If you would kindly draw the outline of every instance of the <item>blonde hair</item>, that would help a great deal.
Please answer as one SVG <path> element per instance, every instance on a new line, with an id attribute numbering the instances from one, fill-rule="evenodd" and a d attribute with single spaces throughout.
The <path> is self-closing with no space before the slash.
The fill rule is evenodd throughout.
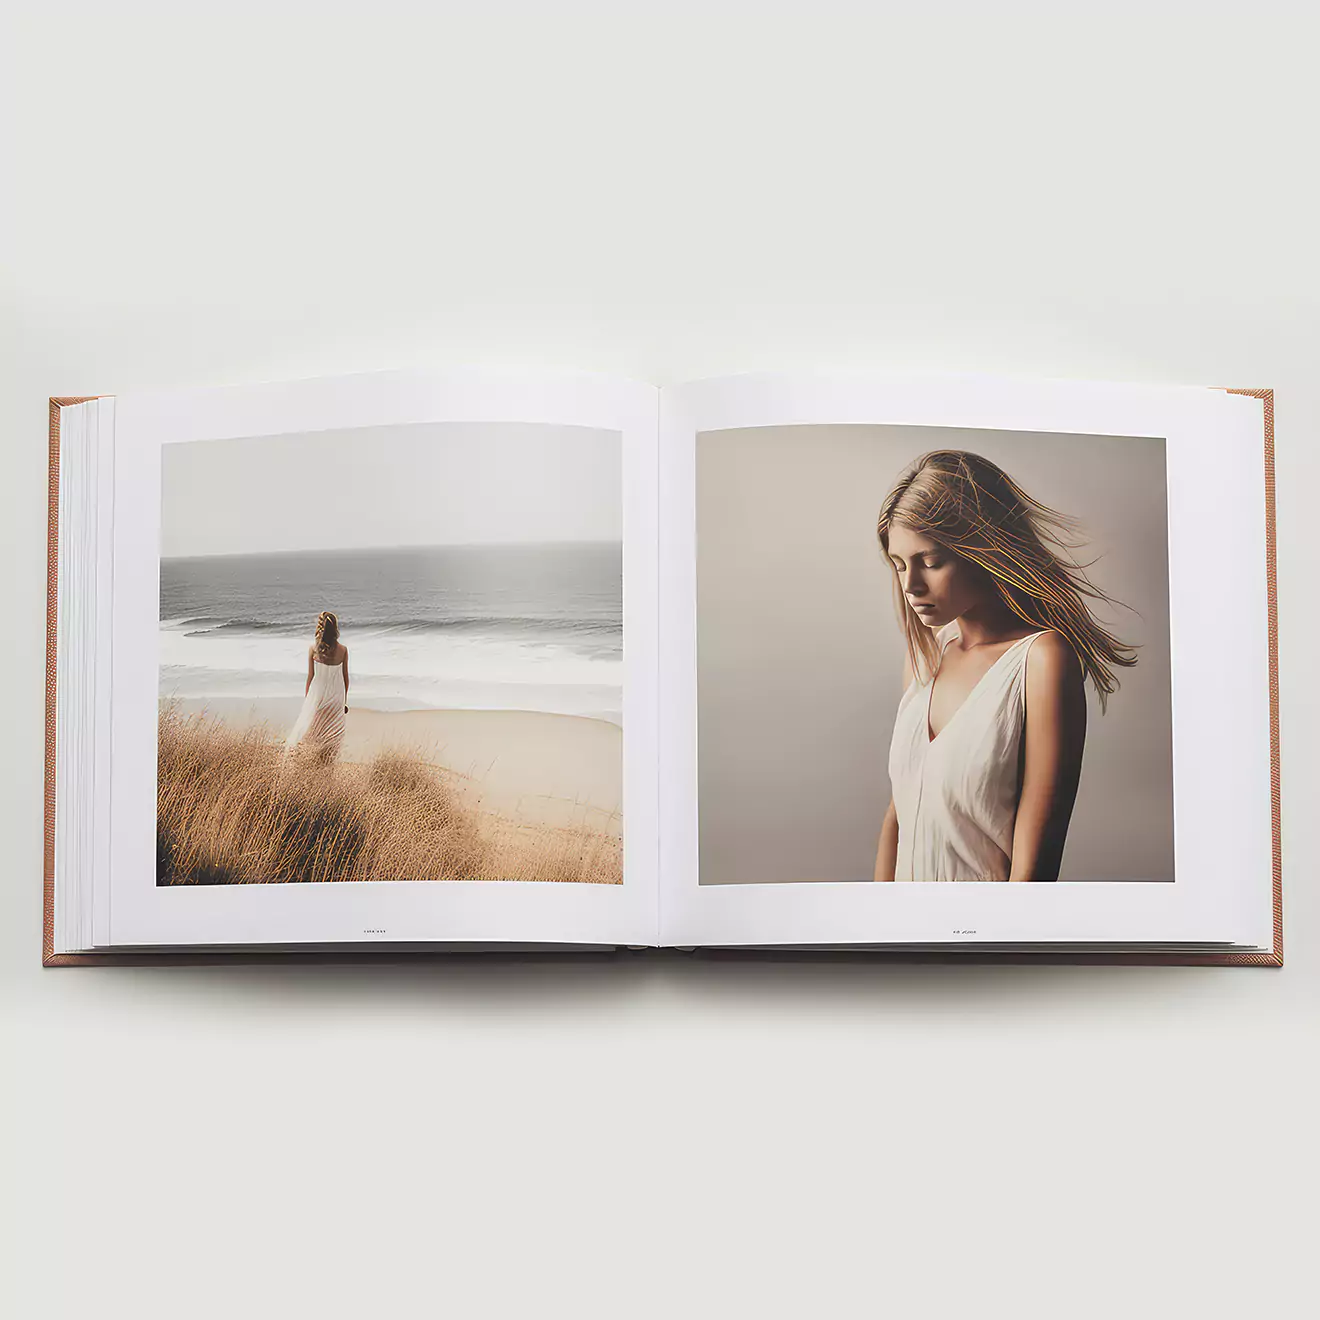
<path id="1" fill-rule="evenodd" d="M 317 618 L 315 633 L 315 651 L 322 660 L 329 661 L 339 643 L 339 626 L 336 614 L 329 611 L 322 611 Z"/>
<path id="2" fill-rule="evenodd" d="M 929 537 L 982 571 L 1012 613 L 1034 628 L 1055 630 L 1068 641 L 1099 696 L 1102 710 L 1118 683 L 1114 669 L 1136 665 L 1136 647 L 1122 641 L 1097 622 L 1087 602 L 1121 605 L 1091 581 L 1069 553 L 1085 543 L 1077 534 L 1079 521 L 1031 498 L 996 464 L 972 452 L 937 449 L 918 458 L 884 498 L 877 525 L 878 539 L 888 556 L 890 528 L 898 524 Z M 913 611 L 891 560 L 895 600 L 914 674 L 923 682 L 933 674 L 939 658 L 934 634 Z"/>

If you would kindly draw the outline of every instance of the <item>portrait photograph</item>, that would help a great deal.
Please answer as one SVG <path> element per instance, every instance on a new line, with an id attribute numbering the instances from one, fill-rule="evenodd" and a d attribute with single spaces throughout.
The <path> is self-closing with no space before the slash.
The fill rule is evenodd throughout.
<path id="1" fill-rule="evenodd" d="M 621 448 L 619 433 L 582 427 L 484 422 L 414 425 L 173 444 L 162 446 L 157 821 L 158 885 L 422 880 L 622 883 L 623 595 Z"/>
<path id="2" fill-rule="evenodd" d="M 881 425 L 802 425 L 701 431 L 696 444 L 697 698 L 699 882 L 704 885 L 803 882 L 1170 882 L 1175 881 L 1166 452 L 1163 438 Z"/>

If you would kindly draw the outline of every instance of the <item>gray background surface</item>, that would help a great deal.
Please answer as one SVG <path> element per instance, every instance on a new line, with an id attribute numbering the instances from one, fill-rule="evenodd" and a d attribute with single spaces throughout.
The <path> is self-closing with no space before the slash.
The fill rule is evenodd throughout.
<path id="1" fill-rule="evenodd" d="M 1313 167 L 1320 12 L 1290 3 L 1140 6 L 657 3 L 204 6 L 23 0 L 0 10 L 0 94 L 8 99 L 0 253 L 0 603 L 5 750 L 0 762 L 1 1289 L 10 1314 L 42 1320 L 359 1320 L 438 1309 L 462 1318 L 914 1317 L 986 1320 L 1307 1317 L 1314 1311 L 1320 890 L 1315 493 L 1320 487 L 1320 179 Z M 1289 965 L 1282 969 L 961 967 L 663 958 L 308 968 L 40 969 L 47 395 L 225 383 L 460 362 L 568 364 L 662 381 L 777 367 L 887 367 L 1277 388 L 1283 811 Z M 1234 510 L 1213 510 L 1233 551 Z"/>
<path id="2" fill-rule="evenodd" d="M 719 431 L 697 437 L 697 478 L 699 827 L 702 883 L 872 881 L 880 822 L 889 800 L 888 751 L 903 675 L 904 645 L 892 604 L 892 579 L 874 533 L 880 504 L 895 479 L 920 454 L 934 448 L 969 449 L 999 464 L 1034 498 L 1081 519 L 1088 544 L 1077 552 L 1094 582 L 1130 609 L 1097 608 L 1097 617 L 1122 639 L 1140 646 L 1138 666 L 1117 672 L 1121 685 L 1103 716 L 1090 683 L 1083 773 L 1060 876 L 1061 880 L 1174 880 L 1166 484 L 1163 440 L 907 427 L 800 426 Z"/>

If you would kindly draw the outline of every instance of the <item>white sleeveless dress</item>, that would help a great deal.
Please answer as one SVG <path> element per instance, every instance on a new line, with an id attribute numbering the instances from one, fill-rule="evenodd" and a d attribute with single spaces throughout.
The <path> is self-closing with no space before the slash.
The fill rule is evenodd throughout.
<path id="1" fill-rule="evenodd" d="M 298 717 L 286 740 L 285 753 L 305 753 L 326 760 L 334 760 L 338 755 L 344 734 L 346 721 L 344 709 L 346 698 L 343 663 L 327 664 L 314 658 L 314 673 Z"/>
<path id="2" fill-rule="evenodd" d="M 1012 643 L 993 663 L 933 741 L 928 732 L 933 681 L 910 684 L 900 701 L 890 748 L 889 770 L 898 822 L 897 881 L 1008 881 L 1017 804 L 1019 754 L 1025 721 L 1025 675 L 1028 653 L 1039 631 Z M 948 643 L 959 635 L 956 622 L 947 625 L 937 634 L 941 661 Z"/>

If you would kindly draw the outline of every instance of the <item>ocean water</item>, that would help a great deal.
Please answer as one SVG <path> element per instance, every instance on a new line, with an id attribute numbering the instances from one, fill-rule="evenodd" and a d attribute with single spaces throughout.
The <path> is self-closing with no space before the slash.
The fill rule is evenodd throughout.
<path id="1" fill-rule="evenodd" d="M 335 611 L 350 655 L 350 703 L 385 710 L 424 708 L 518 709 L 593 716 L 622 724 L 623 642 L 622 611 L 622 547 L 617 543 L 556 543 L 327 551 L 162 559 L 160 594 L 160 690 L 162 697 L 301 697 L 316 617 L 323 608 Z"/>

